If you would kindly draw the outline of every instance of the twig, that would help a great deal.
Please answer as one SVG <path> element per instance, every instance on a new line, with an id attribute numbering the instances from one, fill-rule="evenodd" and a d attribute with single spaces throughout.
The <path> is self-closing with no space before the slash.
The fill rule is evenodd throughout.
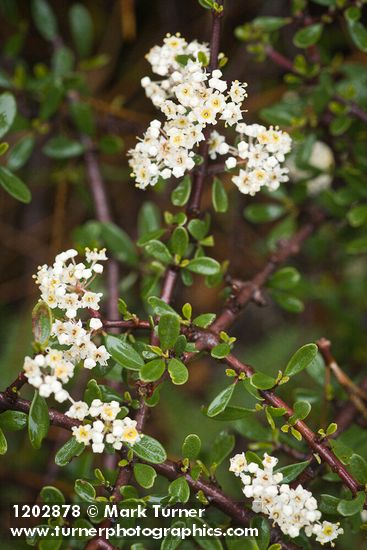
<path id="1" fill-rule="evenodd" d="M 265 284 L 270 276 L 278 266 L 292 256 L 298 253 L 301 245 L 314 231 L 324 218 L 322 214 L 318 213 L 314 215 L 314 220 L 307 223 L 290 239 L 280 242 L 277 249 L 269 258 L 263 269 L 258 272 L 251 281 L 247 282 L 236 296 L 230 298 L 227 302 L 223 310 L 217 317 L 210 327 L 211 331 L 218 334 L 220 331 L 225 330 L 233 323 L 243 308 L 252 300 Z"/>

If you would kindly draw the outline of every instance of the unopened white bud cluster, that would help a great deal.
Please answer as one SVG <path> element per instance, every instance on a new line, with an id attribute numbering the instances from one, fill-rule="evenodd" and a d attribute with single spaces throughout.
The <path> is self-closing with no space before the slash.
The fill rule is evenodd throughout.
<path id="1" fill-rule="evenodd" d="M 85 402 L 81 401 L 74 402 L 66 414 L 69 417 L 83 421 L 89 417 L 89 423 L 85 423 L 78 426 L 73 426 L 72 429 L 73 434 L 77 441 L 87 446 L 91 445 L 94 453 L 103 453 L 106 443 L 111 444 L 114 449 L 120 450 L 123 444 L 126 443 L 132 446 L 140 440 L 140 435 L 136 428 L 136 421 L 126 416 L 123 418 L 118 418 L 122 410 L 117 401 L 103 402 L 99 399 L 94 399 L 90 406 Z"/>
<path id="2" fill-rule="evenodd" d="M 167 35 L 162 46 L 154 46 L 146 56 L 152 67 L 153 72 L 163 77 L 162 81 L 153 81 L 148 77 L 142 78 L 142 85 L 155 106 L 160 109 L 167 119 L 163 124 L 158 120 L 152 121 L 143 137 L 129 153 L 130 158 L 129 162 L 137 187 L 144 189 L 149 185 L 155 185 L 160 178 L 167 179 L 172 176 L 179 178 L 195 167 L 195 148 L 201 141 L 208 139 L 210 159 L 216 159 L 218 155 L 226 155 L 225 166 L 230 169 L 240 166 L 239 174 L 232 176 L 232 181 L 242 193 L 253 195 L 265 186 L 272 190 L 278 189 L 280 183 L 288 180 L 288 169 L 280 166 L 291 147 L 291 140 L 288 134 L 275 128 L 268 129 L 259 125 L 248 125 L 243 122 L 241 105 L 247 96 L 246 90 L 247 84 L 234 81 L 229 85 L 222 77 L 222 72 L 218 69 L 208 73 L 203 62 L 208 59 L 209 53 L 207 44 L 201 44 L 195 41 L 189 43 L 179 35 Z M 231 146 L 223 135 L 214 130 L 208 135 L 203 133 L 207 126 L 213 126 L 222 121 L 226 127 L 233 126 L 239 135 L 236 146 Z"/>
<path id="3" fill-rule="evenodd" d="M 84 328 L 81 320 L 75 318 L 79 309 L 86 308 L 99 309 L 99 302 L 102 294 L 91 292 L 88 288 L 95 276 L 103 271 L 103 266 L 98 262 L 106 260 L 105 250 L 98 251 L 86 249 L 86 263 L 75 263 L 77 252 L 72 249 L 57 255 L 52 267 L 45 265 L 39 268 L 35 278 L 40 290 L 42 299 L 52 308 L 58 308 L 65 311 L 65 317 L 54 321 L 50 335 L 55 343 L 47 347 L 44 354 L 38 354 L 33 358 L 26 356 L 23 368 L 29 383 L 38 389 L 40 395 L 47 398 L 53 395 L 59 403 L 71 398 L 63 386 L 72 378 L 76 364 L 82 362 L 85 368 L 91 369 L 98 365 L 105 366 L 110 356 L 103 344 L 98 346 L 91 340 L 102 327 L 102 321 L 95 317 L 90 319 L 88 327 Z M 53 347 L 57 343 L 63 349 L 57 349 Z"/>
<path id="4" fill-rule="evenodd" d="M 302 528 L 308 536 L 316 535 L 316 541 L 322 544 L 330 543 L 334 546 L 333 540 L 343 533 L 343 529 L 339 527 L 339 523 L 334 524 L 327 521 L 320 522 L 321 513 L 318 509 L 317 502 L 311 492 L 298 485 L 296 489 L 291 488 L 288 484 L 282 483 L 283 473 L 273 471 L 279 459 L 265 453 L 261 466 L 254 462 L 247 463 L 245 453 L 235 455 L 230 460 L 230 471 L 240 478 L 244 486 L 243 492 L 247 498 L 253 499 L 252 510 L 257 513 L 263 513 L 273 520 L 273 525 L 278 525 L 281 531 L 292 538 L 298 537 Z"/>

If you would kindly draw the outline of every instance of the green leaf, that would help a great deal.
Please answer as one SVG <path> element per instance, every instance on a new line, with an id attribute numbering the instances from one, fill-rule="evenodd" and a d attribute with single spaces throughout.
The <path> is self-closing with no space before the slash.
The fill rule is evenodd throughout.
<path id="1" fill-rule="evenodd" d="M 212 189 L 212 203 L 215 211 L 221 213 L 227 212 L 228 207 L 228 197 L 224 187 L 220 179 L 218 178 L 214 178 Z"/>
<path id="2" fill-rule="evenodd" d="M 7 442 L 6 438 L 2 429 L 0 427 L 0 455 L 2 455 L 6 454 L 7 450 Z"/>
<path id="3" fill-rule="evenodd" d="M 63 504 L 65 503 L 65 499 L 63 494 L 60 490 L 55 487 L 51 486 L 45 486 L 41 489 L 40 494 L 43 502 L 47 504 Z"/>
<path id="4" fill-rule="evenodd" d="M 287 376 L 293 376 L 299 373 L 309 366 L 316 357 L 318 352 L 318 347 L 314 344 L 310 343 L 303 346 L 293 355 L 288 363 L 284 373 Z"/>
<path id="5" fill-rule="evenodd" d="M 211 313 L 207 313 L 198 316 L 193 319 L 193 324 L 198 327 L 202 328 L 206 328 L 215 320 L 216 316 L 216 315 Z"/>
<path id="6" fill-rule="evenodd" d="M 47 156 L 54 159 L 66 159 L 76 157 L 82 155 L 84 151 L 84 146 L 79 142 L 60 135 L 56 137 L 50 139 L 42 149 L 43 153 Z"/>
<path id="7" fill-rule="evenodd" d="M 161 221 L 160 211 L 156 205 L 152 202 L 146 201 L 148 202 L 144 202 L 138 214 L 138 224 L 139 236 L 147 233 L 152 231 L 159 230 Z"/>
<path id="8" fill-rule="evenodd" d="M 252 25 L 256 26 L 265 32 L 272 32 L 278 30 L 284 26 L 291 22 L 291 18 L 276 17 L 268 16 L 263 16 L 255 18 L 252 22 Z"/>
<path id="9" fill-rule="evenodd" d="M 367 463 L 363 457 L 357 454 L 353 454 L 350 459 L 349 463 L 349 467 L 352 474 L 357 480 L 360 484 L 367 485 Z"/>
<path id="10" fill-rule="evenodd" d="M 178 316 L 178 315 L 172 307 L 161 299 L 155 296 L 151 296 L 148 300 L 148 302 L 153 309 L 155 315 L 160 316 L 164 315 L 165 314 L 172 314 Z"/>
<path id="11" fill-rule="evenodd" d="M 345 500 L 347 499 L 340 500 L 339 505 L 338 503 L 337 509 L 338 513 L 342 515 L 347 517 L 352 516 L 360 512 L 363 508 L 365 502 L 366 496 L 365 492 L 363 491 L 357 493 L 357 495 L 354 499 L 350 500 Z"/>
<path id="12" fill-rule="evenodd" d="M 56 50 L 52 58 L 52 70 L 54 75 L 56 79 L 61 79 L 70 75 L 73 69 L 75 61 L 73 52 L 69 48 L 62 46 Z"/>
<path id="13" fill-rule="evenodd" d="M 273 299 L 277 302 L 279 306 L 283 308 L 283 309 L 292 313 L 301 313 L 304 309 L 304 305 L 302 301 L 298 298 L 294 296 L 281 291 L 275 289 L 271 289 L 270 293 Z"/>
<path id="14" fill-rule="evenodd" d="M 214 0 L 198 0 L 198 3 L 205 9 L 212 9 L 213 7 Z"/>
<path id="15" fill-rule="evenodd" d="M 269 522 L 265 518 L 258 515 L 254 517 L 251 521 L 251 528 L 256 528 L 258 533 L 256 540 L 256 544 L 259 550 L 267 550 L 270 542 L 270 527 Z"/>
<path id="16" fill-rule="evenodd" d="M 287 290 L 295 287 L 299 283 L 300 279 L 300 275 L 297 269 L 290 267 L 284 267 L 273 274 L 270 278 L 268 284 L 273 288 L 283 290 Z"/>
<path id="17" fill-rule="evenodd" d="M 143 366 L 140 371 L 140 379 L 146 382 L 152 382 L 160 379 L 163 374 L 165 370 L 165 363 L 163 359 L 155 359 L 150 361 Z"/>
<path id="18" fill-rule="evenodd" d="M 263 390 L 269 389 L 273 387 L 275 387 L 274 386 L 276 382 L 275 378 L 268 375 L 264 373 L 258 372 L 256 372 L 256 373 L 252 375 L 250 379 L 252 386 L 253 386 L 258 389 Z"/>
<path id="19" fill-rule="evenodd" d="M 232 384 L 226 388 L 219 393 L 209 405 L 207 411 L 207 416 L 212 417 L 217 415 L 225 410 L 233 394 L 235 388 L 235 384 Z"/>
<path id="20" fill-rule="evenodd" d="M 181 476 L 171 482 L 168 488 L 168 492 L 174 502 L 180 502 L 185 503 L 189 500 L 190 496 L 190 489 L 188 484 L 184 476 Z"/>
<path id="21" fill-rule="evenodd" d="M 5 92 L 0 95 L 0 138 L 2 138 L 8 131 L 12 125 L 17 111 L 17 107 L 15 99 L 13 95 L 9 92 Z"/>
<path id="22" fill-rule="evenodd" d="M 340 499 L 334 496 L 325 494 L 322 494 L 321 497 L 319 507 L 320 511 L 326 514 L 335 515 L 339 514 L 338 513 L 337 509 Z"/>
<path id="23" fill-rule="evenodd" d="M 186 175 L 176 188 L 172 191 L 171 195 L 171 199 L 172 203 L 176 206 L 184 206 L 187 202 L 189 198 L 191 190 L 191 178 Z"/>
<path id="24" fill-rule="evenodd" d="M 306 418 L 310 412 L 311 410 L 311 406 L 309 402 L 305 401 L 297 401 L 294 405 L 294 415 L 297 419 L 302 420 Z"/>
<path id="25" fill-rule="evenodd" d="M 129 344 L 115 336 L 109 335 L 106 338 L 106 347 L 108 351 L 116 362 L 123 367 L 127 369 L 134 370 L 140 370 L 144 366 L 144 362 L 142 358 L 136 350 Z"/>
<path id="26" fill-rule="evenodd" d="M 7 167 L 11 170 L 17 170 L 24 166 L 29 159 L 32 153 L 35 144 L 35 140 L 33 136 L 25 136 L 15 144 L 9 155 L 7 163 Z"/>
<path id="27" fill-rule="evenodd" d="M 348 212 L 347 217 L 349 222 L 351 226 L 356 227 L 358 227 L 367 223 L 367 204 L 362 204 L 364 205 L 359 205 L 354 207 Z"/>
<path id="28" fill-rule="evenodd" d="M 99 144 L 99 148 L 101 152 L 107 155 L 115 155 L 121 153 L 124 143 L 121 137 L 117 135 L 111 135 L 104 135 L 100 137 Z"/>
<path id="29" fill-rule="evenodd" d="M 160 241 L 156 240 L 150 240 L 145 245 L 145 249 L 148 254 L 159 261 L 165 264 L 171 263 L 173 259 L 168 249 L 165 244 Z"/>
<path id="30" fill-rule="evenodd" d="M 224 411 L 213 417 L 214 420 L 221 421 L 233 421 L 238 420 L 253 414 L 255 410 L 233 406 L 227 406 Z"/>
<path id="31" fill-rule="evenodd" d="M 102 393 L 100 388 L 95 379 L 92 379 L 88 381 L 84 394 L 83 399 L 88 405 L 92 405 L 91 404 L 94 399 L 98 399 L 103 400 L 102 397 Z"/>
<path id="32" fill-rule="evenodd" d="M 365 26 L 361 22 L 357 21 L 348 20 L 348 29 L 351 37 L 355 45 L 362 51 L 367 52 L 367 30 Z"/>
<path id="33" fill-rule="evenodd" d="M 231 350 L 229 344 L 225 343 L 220 343 L 215 346 L 215 347 L 211 349 L 211 356 L 214 358 L 221 359 L 225 357 L 229 354 Z"/>
<path id="34" fill-rule="evenodd" d="M 211 447 L 209 459 L 211 465 L 219 466 L 223 461 L 232 451 L 234 447 L 235 443 L 235 437 L 231 434 L 225 431 L 221 431 L 216 437 Z"/>
<path id="35" fill-rule="evenodd" d="M 182 446 L 182 456 L 191 460 L 195 460 L 198 456 L 200 452 L 201 448 L 201 441 L 198 435 L 194 434 L 189 434 L 185 439 Z"/>
<path id="36" fill-rule="evenodd" d="M 190 233 L 197 241 L 201 241 L 207 235 L 209 227 L 209 219 L 208 217 L 203 220 L 202 220 L 195 218 L 189 221 L 188 226 L 187 226 Z"/>
<path id="37" fill-rule="evenodd" d="M 168 371 L 172 381 L 176 385 L 181 385 L 186 383 L 188 379 L 189 375 L 188 370 L 184 363 L 178 359 L 172 357 L 168 364 Z"/>
<path id="38" fill-rule="evenodd" d="M 0 428 L 6 431 L 17 431 L 22 429 L 26 427 L 28 418 L 27 414 L 17 411 L 12 411 L 8 410 L 1 413 L 0 416 Z"/>
<path id="39" fill-rule="evenodd" d="M 90 106 L 86 103 L 77 101 L 70 104 L 70 109 L 71 115 L 74 122 L 77 128 L 81 133 L 92 137 L 95 133 L 95 124 L 92 111 Z"/>
<path id="40" fill-rule="evenodd" d="M 138 262 L 138 257 L 133 243 L 128 234 L 115 224 L 111 222 L 105 222 L 100 224 L 102 238 L 107 248 L 112 251 L 113 255 L 120 261 L 130 266 L 135 267 Z"/>
<path id="41" fill-rule="evenodd" d="M 173 232 L 169 242 L 169 246 L 171 251 L 176 254 L 180 257 L 184 256 L 187 250 L 189 243 L 189 238 L 188 233 L 186 229 L 182 227 L 177 227 Z"/>
<path id="42" fill-rule="evenodd" d="M 50 423 L 47 404 L 44 398 L 39 395 L 36 390 L 30 407 L 28 418 L 28 427 L 29 439 L 34 449 L 40 449 L 42 441 L 48 432 Z"/>
<path id="43" fill-rule="evenodd" d="M 58 30 L 57 27 L 57 22 L 54 14 L 49 4 L 46 0 L 33 0 L 31 5 L 32 15 L 35 25 L 37 29 L 44 39 L 51 41 L 56 38 Z"/>
<path id="44" fill-rule="evenodd" d="M 78 443 L 74 436 L 60 448 L 56 454 L 55 459 L 55 464 L 61 467 L 65 466 L 76 456 L 80 456 L 84 450 L 86 446 L 82 443 Z"/>
<path id="45" fill-rule="evenodd" d="M 167 458 L 166 452 L 162 445 L 158 441 L 151 437 L 147 435 L 142 435 L 141 439 L 138 441 L 131 447 L 133 451 L 137 456 L 146 461 L 155 464 L 163 463 Z"/>
<path id="46" fill-rule="evenodd" d="M 297 47 L 302 48 L 307 48 L 315 44 L 321 37 L 323 29 L 323 24 L 317 23 L 305 27 L 301 29 L 294 35 L 293 42 Z"/>
<path id="47" fill-rule="evenodd" d="M 90 502 L 94 502 L 96 497 L 96 492 L 94 487 L 87 481 L 83 479 L 77 479 L 75 482 L 74 487 L 75 493 L 80 497 L 82 501 Z"/>
<path id="48" fill-rule="evenodd" d="M 214 275 L 220 271 L 220 264 L 215 260 L 211 258 L 207 257 L 200 257 L 192 259 L 189 263 L 185 268 L 191 272 L 207 276 L 210 275 Z"/>
<path id="49" fill-rule="evenodd" d="M 33 335 L 35 342 L 39 344 L 43 347 L 47 346 L 51 332 L 53 319 L 51 310 L 48 305 L 44 302 L 40 300 L 33 309 L 32 314 L 32 329 Z"/>
<path id="50" fill-rule="evenodd" d="M 244 210 L 244 218 L 253 223 L 261 223 L 273 221 L 279 219 L 285 212 L 284 206 L 277 204 L 266 204 L 263 203 L 259 204 L 254 204 L 247 206 Z"/>
<path id="51" fill-rule="evenodd" d="M 12 172 L 5 168 L 0 166 L 0 185 L 12 196 L 16 199 L 24 203 L 29 203 L 31 200 L 31 193 L 27 186 L 16 176 Z"/>
<path id="52" fill-rule="evenodd" d="M 138 484 L 144 488 L 148 489 L 153 487 L 157 474 L 153 467 L 145 464 L 141 464 L 137 463 L 138 464 L 134 464 L 133 469 L 135 478 Z"/>
<path id="53" fill-rule="evenodd" d="M 93 22 L 91 16 L 87 8 L 82 3 L 76 3 L 69 9 L 69 23 L 74 44 L 79 55 L 83 58 L 87 57 L 91 52 L 93 44 L 93 33 L 94 35 Z"/>
<path id="54" fill-rule="evenodd" d="M 309 465 L 309 461 L 306 461 L 286 466 L 277 469 L 275 473 L 281 473 L 283 474 L 283 478 L 281 483 L 289 483 L 295 479 L 296 479 L 299 474 Z"/>
<path id="55" fill-rule="evenodd" d="M 175 315 L 169 314 L 165 314 L 159 319 L 158 330 L 158 334 L 161 346 L 164 352 L 173 348 L 180 333 L 180 325 L 179 318 Z"/>
<path id="56" fill-rule="evenodd" d="M 181 532 L 183 528 L 186 528 L 186 523 L 180 520 L 171 524 L 171 528 L 167 536 L 163 540 L 160 547 L 160 550 L 175 550 L 179 547 L 182 542 Z"/>

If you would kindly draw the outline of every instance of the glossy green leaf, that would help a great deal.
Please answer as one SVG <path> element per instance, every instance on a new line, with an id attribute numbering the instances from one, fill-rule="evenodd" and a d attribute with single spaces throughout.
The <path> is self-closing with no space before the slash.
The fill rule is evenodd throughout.
<path id="1" fill-rule="evenodd" d="M 51 8 L 49 3 L 45 0 L 32 0 L 31 9 L 34 22 L 37 29 L 44 39 L 51 41 L 56 38 L 58 30 L 57 27 L 57 22 L 54 14 Z"/>
<path id="2" fill-rule="evenodd" d="M 158 441 L 151 437 L 147 435 L 143 435 L 140 440 L 131 447 L 133 451 L 137 456 L 146 461 L 154 464 L 158 464 L 164 462 L 167 458 L 166 452 L 163 447 Z"/>
<path id="3" fill-rule="evenodd" d="M 214 275 L 220 271 L 220 265 L 217 261 L 212 258 L 206 257 L 199 257 L 191 260 L 185 268 L 194 273 L 203 275 L 207 276 L 210 275 Z"/>
<path id="4" fill-rule="evenodd" d="M 2 429 L 0 427 L 0 455 L 2 455 L 6 454 L 7 450 L 7 442 L 6 438 Z"/>
<path id="5" fill-rule="evenodd" d="M 182 456 L 191 460 L 195 460 L 198 456 L 200 452 L 201 448 L 201 441 L 199 437 L 195 434 L 189 434 L 185 439 L 182 446 Z"/>
<path id="6" fill-rule="evenodd" d="M 0 184 L 11 196 L 20 201 L 24 203 L 29 203 L 31 200 L 31 193 L 27 186 L 14 174 L 6 168 L 0 166 Z"/>
<path id="7" fill-rule="evenodd" d="M 58 488 L 51 486 L 45 486 L 41 489 L 40 494 L 41 498 L 44 503 L 49 504 L 63 504 L 65 503 L 65 499 L 63 494 Z"/>
<path id="8" fill-rule="evenodd" d="M 152 382 L 160 379 L 163 374 L 165 370 L 165 363 L 163 359 L 155 359 L 150 361 L 143 366 L 140 371 L 140 378 L 145 382 Z"/>
<path id="9" fill-rule="evenodd" d="M 225 410 L 233 394 L 235 388 L 235 384 L 232 384 L 226 388 L 219 393 L 213 400 L 208 407 L 207 412 L 207 416 L 212 417 L 217 415 Z"/>
<path id="10" fill-rule="evenodd" d="M 209 456 L 209 460 L 211 465 L 219 466 L 225 459 L 232 451 L 234 447 L 235 443 L 235 437 L 231 434 L 226 431 L 221 431 L 215 438 L 211 445 Z"/>
<path id="11" fill-rule="evenodd" d="M 225 357 L 229 354 L 231 350 L 229 344 L 225 343 L 220 343 L 210 350 L 212 351 L 210 352 L 212 357 L 217 359 L 221 359 Z"/>
<path id="12" fill-rule="evenodd" d="M 173 348 L 180 333 L 180 324 L 179 319 L 176 315 L 168 314 L 164 314 L 160 319 L 158 325 L 158 334 L 160 342 L 161 348 L 165 351 Z"/>
<path id="13" fill-rule="evenodd" d="M 73 41 L 78 53 L 82 58 L 87 57 L 91 53 L 93 42 L 93 36 L 94 32 L 92 19 L 89 11 L 83 3 L 76 3 L 71 6 L 69 13 L 69 20 Z"/>
<path id="14" fill-rule="evenodd" d="M 303 346 L 293 355 L 288 363 L 284 373 L 287 376 L 293 376 L 299 373 L 309 366 L 316 357 L 318 352 L 318 347 L 314 344 L 310 343 Z"/>
<path id="15" fill-rule="evenodd" d="M 270 389 L 270 388 L 274 387 L 275 383 L 275 378 L 268 375 L 264 373 L 258 372 L 257 372 L 251 376 L 251 384 L 256 388 L 262 390 Z"/>
<path id="16" fill-rule="evenodd" d="M 5 92 L 0 95 L 0 138 L 2 138 L 8 131 L 12 125 L 16 115 L 17 107 L 15 99 L 13 95 L 9 92 Z"/>
<path id="17" fill-rule="evenodd" d="M 0 428 L 6 431 L 17 431 L 22 429 L 26 427 L 28 418 L 27 414 L 19 411 L 13 411 L 9 410 L 1 413 L 0 416 Z"/>
<path id="18" fill-rule="evenodd" d="M 337 507 L 337 511 L 343 516 L 349 517 L 354 515 L 360 512 L 363 508 L 366 498 L 366 493 L 363 491 L 357 493 L 357 495 L 354 499 L 350 500 L 343 499 L 339 503 Z"/>
<path id="19" fill-rule="evenodd" d="M 26 164 L 30 157 L 34 148 L 35 140 L 33 136 L 26 136 L 16 143 L 12 149 L 7 162 L 7 166 L 12 172 L 12 170 L 16 171 Z"/>
<path id="20" fill-rule="evenodd" d="M 361 456 L 357 454 L 353 454 L 350 459 L 349 464 L 349 468 L 352 474 L 357 480 L 360 484 L 367 485 L 367 463 L 365 459 Z"/>
<path id="21" fill-rule="evenodd" d="M 127 369 L 134 370 L 139 370 L 145 364 L 142 358 L 139 354 L 131 345 L 115 336 L 109 335 L 106 338 L 106 347 L 108 351 L 116 362 L 123 367 Z"/>
<path id="22" fill-rule="evenodd" d="M 94 502 L 96 497 L 96 492 L 94 487 L 87 481 L 83 479 L 78 479 L 75 481 L 74 488 L 75 492 L 82 501 L 89 502 Z"/>
<path id="23" fill-rule="evenodd" d="M 193 324 L 198 327 L 202 328 L 206 328 L 215 320 L 216 316 L 216 315 L 211 313 L 207 313 L 198 316 L 193 319 Z"/>
<path id="24" fill-rule="evenodd" d="M 221 213 L 225 213 L 228 209 L 228 197 L 224 187 L 220 179 L 218 178 L 214 178 L 212 189 L 212 203 L 215 211 Z"/>
<path id="25" fill-rule="evenodd" d="M 295 45 L 300 48 L 307 48 L 317 43 L 321 37 L 323 29 L 323 25 L 319 23 L 309 25 L 303 28 L 296 32 L 294 36 L 293 41 Z"/>
<path id="26" fill-rule="evenodd" d="M 59 160 L 67 159 L 79 156 L 83 154 L 84 150 L 83 144 L 79 142 L 60 135 L 56 137 L 50 139 L 43 148 L 42 150 L 46 156 L 55 159 L 61 159 Z"/>
<path id="27" fill-rule="evenodd" d="M 138 484 L 144 488 L 148 489 L 153 487 L 157 474 L 153 467 L 149 466 L 150 465 L 136 463 L 133 467 L 134 476 Z"/>
<path id="28" fill-rule="evenodd" d="M 95 133 L 95 124 L 92 111 L 90 106 L 86 103 L 78 101 L 76 101 L 70 104 L 70 110 L 73 121 L 80 132 L 89 136 L 93 136 Z"/>
<path id="29" fill-rule="evenodd" d="M 176 385 L 181 385 L 186 383 L 189 377 L 189 373 L 187 368 L 182 361 L 176 358 L 171 358 L 168 364 L 168 371 L 172 381 Z"/>
<path id="30" fill-rule="evenodd" d="M 47 404 L 44 398 L 39 395 L 38 391 L 35 391 L 33 399 L 30 408 L 28 418 L 28 430 L 30 442 L 35 449 L 40 449 L 42 441 L 46 436 L 48 432 L 50 423 L 49 418 L 49 414 Z"/>
<path id="31" fill-rule="evenodd" d="M 191 190 L 191 178 L 186 175 L 176 188 L 172 191 L 171 195 L 171 199 L 172 203 L 176 206 L 184 206 L 187 202 L 189 198 Z"/>
<path id="32" fill-rule="evenodd" d="M 365 26 L 361 22 L 357 21 L 348 20 L 348 27 L 349 33 L 355 45 L 361 50 L 367 53 L 367 30 Z"/>
<path id="33" fill-rule="evenodd" d="M 351 226 L 356 227 L 358 227 L 367 223 L 367 204 L 363 204 L 354 207 L 348 212 L 347 217 L 349 222 Z"/>
<path id="34" fill-rule="evenodd" d="M 174 502 L 180 502 L 185 503 L 189 500 L 190 496 L 190 489 L 188 484 L 184 476 L 180 476 L 170 483 L 168 488 L 168 492 Z"/>
<path id="35" fill-rule="evenodd" d="M 150 240 L 145 245 L 145 249 L 148 254 L 159 261 L 165 264 L 169 264 L 173 259 L 166 245 L 160 241 L 156 240 Z"/>
<path id="36" fill-rule="evenodd" d="M 56 454 L 55 459 L 55 464 L 61 467 L 66 465 L 70 462 L 72 458 L 76 457 L 81 455 L 85 448 L 85 446 L 83 443 L 79 443 L 73 436 L 60 448 Z"/>
<path id="37" fill-rule="evenodd" d="M 105 222 L 100 224 L 101 226 L 101 235 L 107 249 L 111 251 L 118 260 L 128 265 L 133 267 L 137 265 L 138 259 L 134 244 L 127 233 L 115 224 L 111 222 Z"/>
<path id="38" fill-rule="evenodd" d="M 283 475 L 282 483 L 289 483 L 298 477 L 298 475 L 304 471 L 305 469 L 310 463 L 309 461 L 304 461 L 302 462 L 282 467 L 276 470 L 276 473 L 282 473 Z"/>
<path id="39" fill-rule="evenodd" d="M 300 279 L 300 275 L 297 269 L 290 267 L 284 267 L 273 274 L 270 278 L 268 283 L 270 287 L 282 290 L 287 290 L 295 287 L 299 283 Z"/>

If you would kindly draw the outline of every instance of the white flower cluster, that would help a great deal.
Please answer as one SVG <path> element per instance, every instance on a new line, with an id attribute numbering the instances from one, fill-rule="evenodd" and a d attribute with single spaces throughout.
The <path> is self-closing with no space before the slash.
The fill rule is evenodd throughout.
<path id="1" fill-rule="evenodd" d="M 65 311 L 66 318 L 72 319 L 76 317 L 78 309 L 89 308 L 96 310 L 100 308 L 99 304 L 102 294 L 89 291 L 88 287 L 95 278 L 95 275 L 103 273 L 103 265 L 98 262 L 106 260 L 105 249 L 92 251 L 87 248 L 85 252 L 86 262 L 75 263 L 75 258 L 78 254 L 75 249 L 70 249 L 57 255 L 52 267 L 45 265 L 39 267 L 36 275 L 34 276 L 36 283 L 39 287 L 42 300 L 46 302 L 51 309 L 58 308 Z"/>
<path id="2" fill-rule="evenodd" d="M 44 354 L 38 354 L 33 358 L 26 356 L 23 367 L 29 383 L 38 389 L 40 395 L 47 398 L 53 394 L 58 402 L 62 402 L 71 397 L 63 387 L 73 376 L 76 364 L 82 361 L 85 368 L 92 369 L 98 364 L 102 366 L 106 365 L 110 355 L 103 344 L 98 346 L 91 340 L 102 326 L 102 322 L 96 317 L 90 319 L 88 329 L 82 327 L 82 321 L 75 319 L 78 309 L 85 308 L 99 309 L 99 301 L 102 295 L 89 291 L 88 287 L 97 273 L 103 272 L 103 265 L 97 262 L 106 260 L 105 250 L 98 251 L 86 249 L 86 260 L 89 265 L 74 262 L 77 252 L 72 249 L 57 255 L 52 267 L 45 265 L 39 268 L 35 277 L 41 292 L 41 298 L 52 308 L 66 310 L 64 319 L 56 319 L 52 326 L 51 335 L 63 349 L 56 349 L 51 346 L 46 349 Z"/>
<path id="3" fill-rule="evenodd" d="M 241 478 L 243 485 L 243 492 L 247 498 L 253 499 L 252 510 L 257 513 L 263 513 L 273 520 L 273 525 L 278 525 L 281 531 L 292 538 L 297 537 L 303 527 L 307 536 L 315 535 L 317 541 L 323 545 L 330 542 L 333 547 L 333 542 L 344 530 L 339 527 L 339 523 L 334 524 L 327 521 L 320 522 L 321 514 L 317 507 L 317 501 L 310 492 L 299 485 L 294 490 L 287 483 L 282 484 L 283 476 L 281 472 L 272 472 L 277 463 L 278 459 L 265 453 L 262 463 L 263 468 L 254 462 L 248 463 L 244 453 L 236 455 L 230 459 L 230 471 Z"/>
<path id="4" fill-rule="evenodd" d="M 105 403 L 98 399 L 94 399 L 89 407 L 87 403 L 82 401 L 74 402 L 70 408 L 66 413 L 68 417 L 84 421 L 89 415 L 91 423 L 82 424 L 77 427 L 72 427 L 72 431 L 77 441 L 87 446 L 91 444 L 94 453 L 103 453 L 106 443 L 111 444 L 114 449 L 120 450 L 124 442 L 133 445 L 140 440 L 140 435 L 136 428 L 136 422 L 129 417 L 117 418 L 121 411 L 121 407 L 117 401 L 105 402 Z"/>
<path id="5" fill-rule="evenodd" d="M 218 69 L 208 73 L 203 63 L 209 56 L 208 46 L 194 41 L 189 43 L 178 34 L 174 36 L 167 35 L 162 46 L 154 46 L 146 56 L 152 67 L 153 72 L 163 77 L 161 81 L 153 81 L 147 76 L 142 79 L 142 86 L 154 105 L 162 111 L 167 120 L 162 124 L 158 119 L 152 121 L 143 137 L 129 153 L 130 158 L 129 162 L 137 187 L 144 189 L 149 185 L 155 185 L 159 178 L 167 179 L 172 176 L 179 178 L 194 167 L 195 148 L 203 139 L 208 139 L 210 159 L 216 159 L 218 155 L 229 155 L 224 163 L 229 170 L 240 164 L 239 174 L 232 176 L 232 181 L 242 193 L 253 195 L 265 186 L 272 190 L 278 189 L 280 183 L 288 180 L 288 169 L 281 167 L 285 155 L 291 150 L 291 140 L 288 134 L 272 127 L 268 129 L 258 124 L 248 125 L 243 122 L 241 104 L 247 96 L 246 90 L 247 84 L 234 81 L 229 85 L 222 77 L 222 72 Z M 203 132 L 206 127 L 216 125 L 220 120 L 227 126 L 234 126 L 239 136 L 235 147 L 226 142 L 225 137 L 213 129 L 209 136 Z"/>
<path id="6" fill-rule="evenodd" d="M 278 189 L 280 183 L 287 181 L 289 169 L 281 166 L 285 159 L 285 155 L 291 151 L 291 138 L 287 133 L 272 127 L 268 129 L 261 125 L 256 124 L 248 125 L 242 122 L 236 125 L 236 131 L 240 134 L 239 141 L 236 146 L 229 149 L 231 154 L 225 162 L 226 167 L 230 169 L 243 165 L 240 169 L 238 175 L 232 176 L 232 181 L 243 194 L 255 195 L 262 187 L 266 187 L 271 191 Z"/>
<path id="7" fill-rule="evenodd" d="M 161 110 L 167 119 L 163 125 L 157 120 L 152 121 L 142 139 L 129 153 L 130 157 L 129 163 L 138 187 L 143 189 L 150 185 L 155 185 L 160 177 L 166 179 L 172 176 L 181 178 L 187 170 L 191 170 L 195 165 L 193 148 L 205 139 L 203 131 L 207 125 L 214 125 L 220 120 L 231 127 L 242 119 L 241 104 L 246 96 L 246 85 L 235 80 L 229 88 L 227 82 L 221 78 L 223 73 L 218 69 L 208 73 L 200 59 L 200 52 L 206 59 L 209 54 L 207 45 L 196 42 L 187 43 L 180 35 L 172 36 L 168 35 L 164 40 L 163 47 L 156 46 L 147 54 L 147 60 L 151 63 L 153 72 L 165 77 L 162 81 L 154 82 L 148 77 L 142 78 L 142 84 L 148 97 L 152 100 L 153 104 Z M 226 154 L 229 148 L 224 140 L 217 153 Z"/>

